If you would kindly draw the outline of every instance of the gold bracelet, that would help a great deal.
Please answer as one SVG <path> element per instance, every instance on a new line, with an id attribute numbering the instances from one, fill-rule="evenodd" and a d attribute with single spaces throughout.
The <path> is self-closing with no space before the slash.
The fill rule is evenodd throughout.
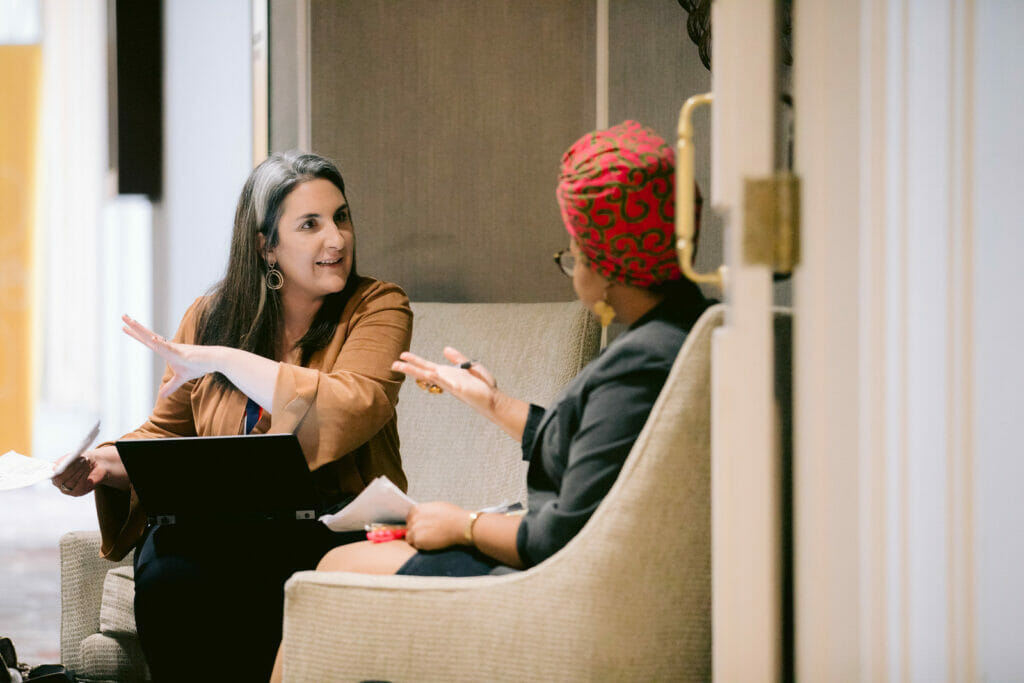
<path id="1" fill-rule="evenodd" d="M 464 537 L 467 545 L 471 546 L 475 546 L 473 534 L 473 528 L 480 515 L 480 512 L 471 512 L 469 515 L 468 521 L 464 531 Z"/>

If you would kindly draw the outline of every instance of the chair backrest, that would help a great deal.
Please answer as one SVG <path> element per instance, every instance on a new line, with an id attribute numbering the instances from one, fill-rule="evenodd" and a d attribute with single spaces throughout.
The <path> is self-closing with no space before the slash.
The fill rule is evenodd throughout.
<path id="1" fill-rule="evenodd" d="M 574 301 L 547 303 L 413 303 L 414 321 L 411 351 L 432 361 L 445 362 L 441 350 L 448 345 L 485 364 L 507 394 L 547 406 L 562 388 L 598 351 L 599 327 L 582 305 Z M 404 468 L 409 480 L 409 494 L 415 501 L 446 500 L 468 507 L 481 507 L 507 501 L 525 500 L 525 469 L 519 444 L 464 404 L 448 396 L 430 394 L 418 388 L 414 382 L 408 379 L 399 391 L 398 426 Z"/>
<path id="2" fill-rule="evenodd" d="M 562 550 L 536 569 L 560 577 L 549 591 L 565 594 L 568 601 L 586 600 L 599 625 L 596 641 L 624 644 L 610 649 L 593 666 L 619 668 L 632 661 L 647 679 L 680 678 L 709 681 L 711 672 L 711 477 L 710 441 L 711 429 L 711 339 L 724 319 L 725 305 L 709 307 L 694 326 L 679 353 L 663 389 L 615 484 L 583 530 Z M 775 312 L 777 346 L 785 346 L 789 335 L 789 313 Z"/>

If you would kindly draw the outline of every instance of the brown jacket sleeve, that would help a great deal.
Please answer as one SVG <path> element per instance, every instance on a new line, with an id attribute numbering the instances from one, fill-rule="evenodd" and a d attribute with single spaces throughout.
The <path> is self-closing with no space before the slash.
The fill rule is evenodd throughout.
<path id="1" fill-rule="evenodd" d="M 311 469 L 315 469 L 349 454 L 368 441 L 393 419 L 403 376 L 391 370 L 391 365 L 402 352 L 409 349 L 412 329 L 412 314 L 407 296 L 398 286 L 390 283 L 373 281 L 365 290 L 358 290 L 350 303 L 351 315 L 343 315 L 343 324 L 348 324 L 344 334 L 340 331 L 325 351 L 324 357 L 337 356 L 332 364 L 323 368 L 314 360 L 309 368 L 281 362 L 275 388 L 270 433 L 296 432 Z"/>

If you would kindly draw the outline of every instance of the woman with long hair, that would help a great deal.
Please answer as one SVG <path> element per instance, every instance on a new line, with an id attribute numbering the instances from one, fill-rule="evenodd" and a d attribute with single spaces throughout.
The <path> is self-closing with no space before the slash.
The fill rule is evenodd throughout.
<path id="1" fill-rule="evenodd" d="M 406 487 L 399 454 L 395 407 L 402 376 L 390 366 L 410 344 L 412 315 L 405 293 L 396 285 L 356 274 L 355 231 L 341 174 L 331 161 L 313 154 L 274 154 L 251 172 L 239 199 L 226 275 L 208 296 L 200 297 L 189 307 L 173 340 L 167 340 L 125 315 L 124 331 L 160 355 L 168 364 L 151 418 L 124 439 L 295 432 L 299 440 L 324 508 L 339 507 L 380 474 Z M 85 453 L 53 481 L 66 495 L 79 496 L 95 491 L 104 557 L 117 561 L 135 548 L 135 614 L 140 641 L 154 680 L 260 680 L 268 677 L 275 645 L 280 640 L 284 581 L 295 571 L 312 568 L 329 549 L 354 539 L 354 535 L 333 533 L 317 520 L 181 527 L 148 523 L 115 448 L 110 442 Z M 183 456 L 181 465 L 203 477 L 203 464 Z"/>

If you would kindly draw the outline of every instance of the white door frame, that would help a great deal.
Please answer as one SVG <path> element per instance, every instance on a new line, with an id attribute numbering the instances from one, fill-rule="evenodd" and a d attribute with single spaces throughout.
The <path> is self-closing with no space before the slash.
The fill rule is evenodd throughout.
<path id="1" fill-rule="evenodd" d="M 717 0 L 714 4 L 712 139 L 712 205 L 725 215 L 726 300 L 728 304 L 725 325 L 714 333 L 712 353 L 712 653 L 714 678 L 720 681 L 776 681 L 781 671 L 781 629 L 780 471 L 774 436 L 772 278 L 769 266 L 745 264 L 742 254 L 743 178 L 769 175 L 775 170 L 775 9 L 773 0 Z"/>

